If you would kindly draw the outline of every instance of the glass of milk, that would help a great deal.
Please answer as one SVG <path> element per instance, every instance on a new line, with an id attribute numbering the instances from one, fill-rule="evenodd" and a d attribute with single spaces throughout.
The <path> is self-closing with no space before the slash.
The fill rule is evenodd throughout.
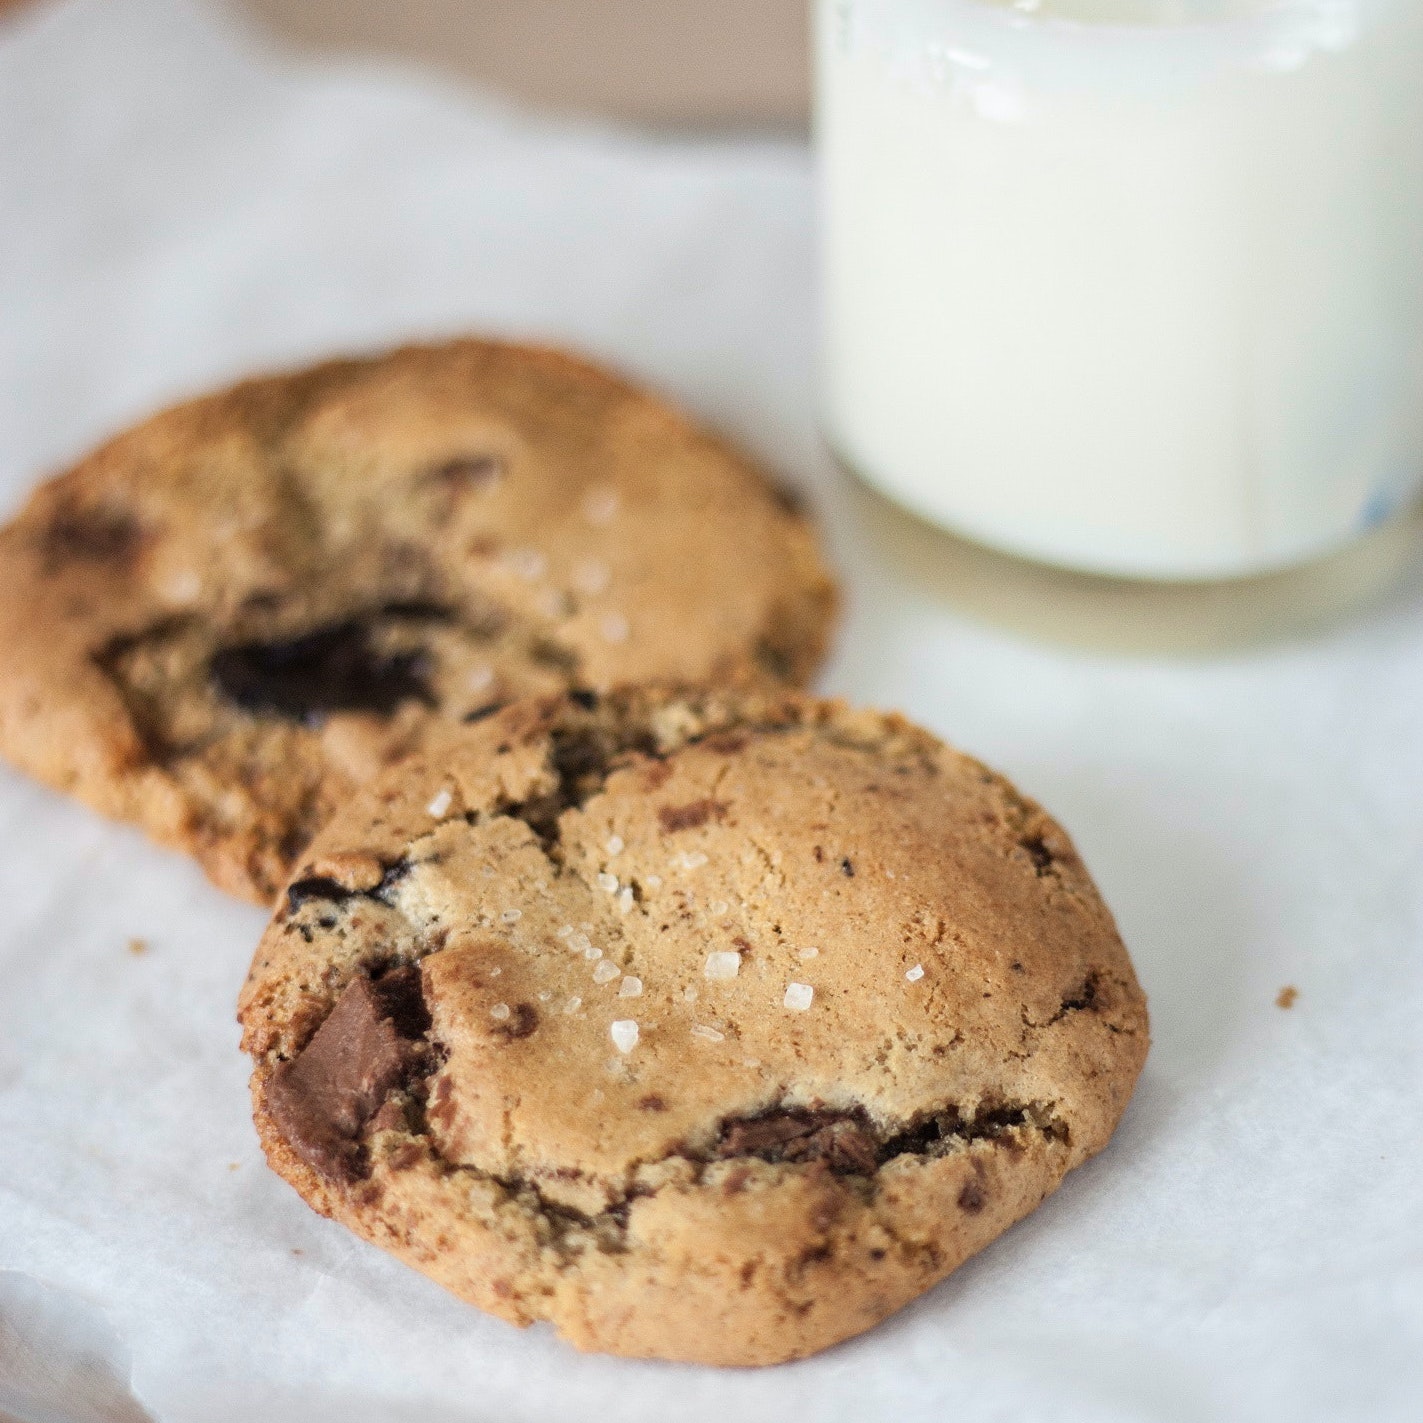
<path id="1" fill-rule="evenodd" d="M 1245 575 L 1288 566 L 1340 546 L 1400 510 L 1423 484 L 1423 0 L 817 0 L 817 139 L 822 191 L 825 430 L 843 461 L 900 504 L 969 538 L 1047 563 L 1112 575 L 1185 580 Z"/>

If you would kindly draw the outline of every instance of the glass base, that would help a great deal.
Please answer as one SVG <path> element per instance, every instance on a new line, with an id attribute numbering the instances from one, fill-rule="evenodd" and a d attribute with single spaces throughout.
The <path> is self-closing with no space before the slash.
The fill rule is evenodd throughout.
<path id="1" fill-rule="evenodd" d="M 1069 571 L 1003 553 L 950 532 L 896 505 L 840 459 L 851 512 L 870 557 L 890 574 L 910 581 L 920 591 L 975 619 L 1029 637 L 1088 650 L 1128 653 L 1203 654 L 1283 639 L 1348 618 L 1385 597 L 1413 568 L 1423 569 L 1423 503 L 1417 502 L 1342 550 L 1284 571 L 1230 579 L 1176 583 L 1122 578 Z"/>

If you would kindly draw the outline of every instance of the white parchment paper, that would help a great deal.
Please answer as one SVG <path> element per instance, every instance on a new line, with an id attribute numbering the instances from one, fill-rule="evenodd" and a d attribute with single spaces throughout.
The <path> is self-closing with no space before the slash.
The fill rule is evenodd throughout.
<path id="1" fill-rule="evenodd" d="M 826 686 L 862 702 L 898 707 L 1010 773 L 1067 822 L 1115 909 L 1151 997 L 1156 1048 L 1117 1141 L 1030 1219 L 932 1294 L 871 1335 L 793 1368 L 737 1373 L 580 1358 L 541 1328 L 521 1333 L 476 1312 L 312 1213 L 262 1163 L 250 1124 L 232 1004 L 264 917 L 209 888 L 192 867 L 6 771 L 0 771 L 0 1405 L 42 1417 L 190 1420 L 599 1420 L 1305 1420 L 1418 1418 L 1423 1408 L 1423 573 L 1343 624 L 1246 652 L 1187 660 L 1055 650 L 975 624 L 929 594 L 871 539 L 814 433 L 813 192 L 807 151 L 795 144 L 663 141 L 542 124 L 414 74 L 365 65 L 320 66 L 275 53 L 196 0 L 73 0 L 0 25 L 0 504 L 11 510 L 34 480 L 154 406 L 253 369 L 470 327 L 572 341 L 649 378 L 743 440 L 807 489 L 827 520 L 852 606 Z M 1273 1002 L 1285 983 L 1301 991 L 1291 1012 Z"/>

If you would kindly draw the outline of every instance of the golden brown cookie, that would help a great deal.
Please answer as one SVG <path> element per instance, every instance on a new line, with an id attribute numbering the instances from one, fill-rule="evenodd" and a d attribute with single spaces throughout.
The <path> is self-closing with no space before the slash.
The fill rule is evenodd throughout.
<path id="1" fill-rule="evenodd" d="M 258 950 L 240 1005 L 259 1132 L 270 1163 L 314 1206 L 486 1310 L 522 1325 L 545 1318 L 581 1349 L 720 1364 L 764 1364 L 800 1357 L 867 1329 L 934 1284 L 1037 1205 L 1072 1168 L 1106 1145 L 1148 1051 L 1146 1004 L 1110 916 L 1063 830 L 1003 779 L 900 719 L 791 694 L 643 691 L 521 702 L 395 768 L 344 806 L 308 852 Z"/>
<path id="2" fill-rule="evenodd" d="M 35 776 L 196 856 L 223 887 L 267 903 L 333 804 L 417 741 L 430 720 L 470 718 L 514 697 L 649 679 L 806 681 L 823 653 L 836 597 L 808 525 L 754 467 L 658 400 L 593 366 L 554 351 L 468 340 L 263 379 L 175 408 L 120 436 L 38 491 L 0 538 L 0 750 Z"/>

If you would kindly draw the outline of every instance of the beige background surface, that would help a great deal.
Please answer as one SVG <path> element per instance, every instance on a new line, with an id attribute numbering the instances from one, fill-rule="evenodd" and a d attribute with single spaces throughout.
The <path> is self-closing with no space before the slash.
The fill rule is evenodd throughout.
<path id="1" fill-rule="evenodd" d="M 809 0 L 448 0 L 240 0 L 250 10 L 287 36 L 322 47 L 391 52 L 431 63 L 556 109 L 593 111 L 661 125 L 801 126 L 808 108 L 806 37 Z"/>

